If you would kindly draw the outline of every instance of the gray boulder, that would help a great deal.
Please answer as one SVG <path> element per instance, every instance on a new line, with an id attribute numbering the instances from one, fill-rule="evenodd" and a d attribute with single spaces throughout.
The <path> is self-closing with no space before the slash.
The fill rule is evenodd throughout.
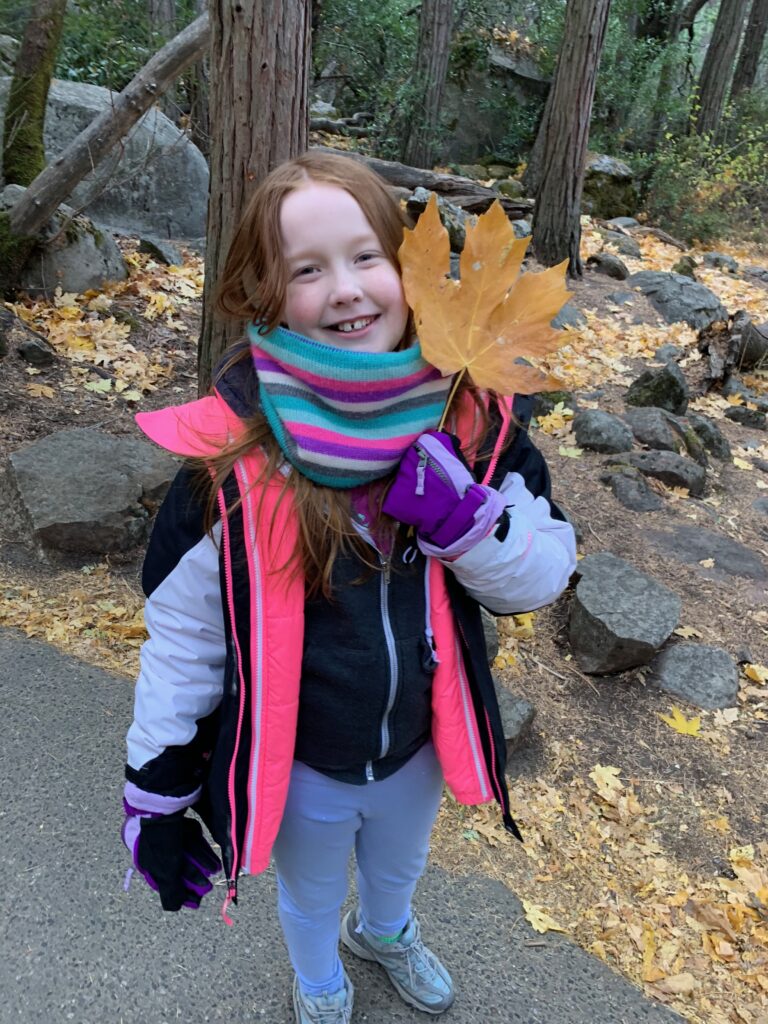
<path id="1" fill-rule="evenodd" d="M 614 470 L 605 472 L 600 477 L 601 482 L 609 485 L 613 494 L 622 505 L 632 511 L 641 512 L 656 511 L 663 507 L 665 501 L 650 488 L 644 477 L 636 470 L 631 467 L 618 467 Z"/>
<path id="2" fill-rule="evenodd" d="M 658 369 L 648 369 L 631 383 L 626 394 L 626 401 L 629 405 L 657 407 L 678 415 L 684 414 L 687 408 L 689 393 L 687 382 L 684 375 L 676 363 L 670 362 Z"/>
<path id="3" fill-rule="evenodd" d="M 643 474 L 660 480 L 669 487 L 686 487 L 692 496 L 699 497 L 703 494 L 706 478 L 706 474 L 704 468 L 692 460 L 672 452 L 664 451 L 653 451 L 641 452 L 633 451 L 607 460 L 606 465 L 629 465 Z"/>
<path id="4" fill-rule="evenodd" d="M 506 744 L 506 750 L 508 758 L 521 745 L 529 733 L 535 717 L 535 708 L 530 702 L 512 693 L 498 680 L 494 679 L 496 692 Z"/>
<path id="5" fill-rule="evenodd" d="M 750 409 L 745 406 L 734 406 L 724 411 L 725 418 L 751 429 L 766 430 L 766 414 L 757 409 Z"/>
<path id="6" fill-rule="evenodd" d="M 532 227 L 530 221 L 523 219 L 518 219 L 510 222 L 511 224 L 516 238 L 524 238 L 532 236 Z"/>
<path id="7" fill-rule="evenodd" d="M 684 446 L 679 434 L 674 428 L 674 422 L 666 410 L 654 407 L 640 407 L 626 410 L 624 418 L 629 425 L 636 440 L 650 449 L 670 451 L 680 453 Z"/>
<path id="8" fill-rule="evenodd" d="M 703 329 L 716 321 L 728 321 L 728 313 L 714 293 L 703 285 L 681 274 L 657 271 L 642 271 L 632 275 L 628 280 L 630 285 L 645 294 L 657 310 L 668 322 L 682 321 L 697 330 Z"/>
<path id="9" fill-rule="evenodd" d="M 651 664 L 650 681 L 665 691 L 702 709 L 713 709 L 736 705 L 739 684 L 737 665 L 725 649 L 712 645 L 689 643 L 679 643 L 671 646 L 660 652 Z"/>
<path id="10" fill-rule="evenodd" d="M 614 254 L 606 252 L 600 252 L 589 257 L 586 264 L 595 269 L 599 273 L 618 280 L 626 280 L 629 276 L 629 271 L 626 265 L 619 257 Z"/>
<path id="11" fill-rule="evenodd" d="M 140 239 L 138 248 L 140 252 L 149 254 L 155 260 L 169 266 L 179 265 L 183 265 L 183 258 L 177 248 L 166 240 L 157 237 L 145 236 Z"/>
<path id="12" fill-rule="evenodd" d="M 574 416 L 573 429 L 577 443 L 581 447 L 604 453 L 614 453 L 631 451 L 633 444 L 632 432 L 618 417 L 600 410 L 585 410 Z"/>
<path id="13" fill-rule="evenodd" d="M 105 553 L 126 550 L 145 541 L 148 532 L 149 515 L 144 503 L 159 500 L 168 488 L 177 468 L 173 459 L 147 442 L 132 438 L 114 437 L 89 426 L 60 431 L 13 453 L 8 460 L 8 476 L 34 540 L 49 548 L 64 552 L 82 554 Z"/>
<path id="14" fill-rule="evenodd" d="M 583 671 L 595 674 L 619 672 L 649 662 L 655 652 L 669 636 L 679 621 L 681 601 L 673 592 L 623 560 L 607 552 L 587 556 L 579 564 L 578 570 L 581 575 L 571 608 L 570 625 L 570 642 L 575 658 Z"/>
<path id="15" fill-rule="evenodd" d="M 768 267 L 749 266 L 743 267 L 743 272 L 747 275 L 758 279 L 768 284 Z"/>
<path id="16" fill-rule="evenodd" d="M 560 329 L 567 327 L 578 329 L 586 325 L 587 321 L 586 318 L 577 307 L 568 301 L 561 309 L 551 322 L 551 326 L 555 328 Z"/>
<path id="17" fill-rule="evenodd" d="M 0 356 L 6 355 L 13 347 L 19 356 L 32 365 L 41 368 L 52 365 L 58 358 L 55 350 L 45 338 L 34 331 L 8 309 L 0 306 Z"/>
<path id="18" fill-rule="evenodd" d="M 619 290 L 619 291 L 609 293 L 605 296 L 606 300 L 616 305 L 631 305 L 636 297 L 632 292 Z"/>
<path id="19" fill-rule="evenodd" d="M 664 362 L 674 361 L 683 355 L 683 350 L 678 346 L 672 343 L 665 343 L 658 348 L 654 354 L 654 358 L 659 361 Z"/>
<path id="20" fill-rule="evenodd" d="M 481 609 L 481 616 L 488 660 L 489 664 L 493 662 L 499 651 L 499 640 L 498 629 L 495 616 L 482 607 Z"/>
<path id="21" fill-rule="evenodd" d="M 642 251 L 637 241 L 624 233 L 616 231 L 606 231 L 603 236 L 606 242 L 609 243 L 618 250 L 621 254 L 634 258 L 642 258 Z"/>
<path id="22" fill-rule="evenodd" d="M 596 217 L 605 218 L 624 216 L 637 208 L 638 198 L 631 168 L 624 162 L 604 154 L 589 153 L 587 159 L 583 184 L 582 209 Z"/>
<path id="23" fill-rule="evenodd" d="M 746 546 L 723 534 L 701 527 L 684 524 L 676 524 L 669 530 L 650 530 L 648 536 L 654 546 L 686 564 L 696 565 L 704 560 L 713 559 L 714 567 L 706 572 L 721 572 L 734 576 L 738 576 L 759 580 L 768 579 L 768 571 L 760 558 Z"/>
<path id="24" fill-rule="evenodd" d="M 729 443 L 716 424 L 710 419 L 700 414 L 688 413 L 686 418 L 704 447 L 712 456 L 721 460 L 731 460 L 731 451 Z"/>
<path id="25" fill-rule="evenodd" d="M 131 234 L 146 232 L 163 237 L 198 237 L 205 234 L 209 174 L 204 156 L 181 130 L 156 107 L 152 107 L 139 121 L 119 146 L 115 148 L 75 190 L 70 200 L 71 204 L 116 231 Z M 51 83 L 45 119 L 45 144 L 47 160 L 52 161 L 86 126 L 111 105 L 113 95 L 109 90 L 93 85 L 55 80 Z M 4 116 L 10 78 L 0 78 L 0 110 Z"/>
<path id="26" fill-rule="evenodd" d="M 641 226 L 635 218 L 628 216 L 618 216 L 608 220 L 608 224 L 614 227 L 628 229 Z"/>
<path id="27" fill-rule="evenodd" d="M 90 289 L 100 289 L 106 282 L 126 279 L 127 270 L 124 260 L 111 234 L 94 224 L 89 218 L 62 204 L 38 234 L 39 241 L 24 267 L 19 280 L 20 288 L 33 296 L 42 295 L 51 297 L 58 286 L 65 292 L 81 293 Z M 5 187 L 0 195 L 0 209 L 6 210 L 16 203 L 25 190 L 21 186 L 13 184 Z"/>
<path id="28" fill-rule="evenodd" d="M 728 271 L 734 273 L 738 271 L 739 265 L 735 258 L 727 254 L 713 251 L 704 254 L 703 261 L 705 265 Z"/>

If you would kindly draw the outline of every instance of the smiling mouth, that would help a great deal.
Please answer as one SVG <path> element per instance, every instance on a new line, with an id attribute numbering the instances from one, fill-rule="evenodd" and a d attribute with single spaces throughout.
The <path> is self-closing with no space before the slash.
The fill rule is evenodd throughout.
<path id="1" fill-rule="evenodd" d="M 368 327 L 378 319 L 378 314 L 366 317 L 362 317 L 352 320 L 343 321 L 333 325 L 329 325 L 329 329 L 342 333 L 348 334 L 362 330 Z"/>

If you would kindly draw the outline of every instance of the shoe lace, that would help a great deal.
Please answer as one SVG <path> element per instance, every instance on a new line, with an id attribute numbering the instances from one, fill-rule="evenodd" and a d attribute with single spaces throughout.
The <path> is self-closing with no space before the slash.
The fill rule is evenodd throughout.
<path id="1" fill-rule="evenodd" d="M 316 1020 L 317 1024 L 350 1024 L 351 1020 L 351 1009 L 346 1002 L 344 1006 L 328 1007 L 316 1007 Z"/>
<path id="2" fill-rule="evenodd" d="M 409 973 L 409 980 L 412 985 L 416 979 L 416 976 L 425 979 L 436 973 L 436 959 L 434 955 L 424 944 L 418 933 L 410 944 L 404 948 L 405 957 Z"/>

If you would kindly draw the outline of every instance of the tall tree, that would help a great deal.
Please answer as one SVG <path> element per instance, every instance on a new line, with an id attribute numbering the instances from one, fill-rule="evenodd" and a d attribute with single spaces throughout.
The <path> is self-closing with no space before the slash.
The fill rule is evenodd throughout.
<path id="1" fill-rule="evenodd" d="M 700 134 L 713 133 L 719 125 L 732 74 L 749 0 L 721 0 L 711 39 L 704 60 L 698 83 L 698 109 L 695 120 L 696 131 Z"/>
<path id="2" fill-rule="evenodd" d="M 210 104 L 213 111 L 210 161 L 211 177 L 207 235 L 203 319 L 199 349 L 199 388 L 203 394 L 209 385 L 212 369 L 227 345 L 241 333 L 242 327 L 217 316 L 214 306 L 215 289 L 242 211 L 259 181 L 276 165 L 306 150 L 308 126 L 308 85 L 310 70 L 310 0 L 210 0 L 211 32 L 210 74 L 211 78 Z"/>
<path id="3" fill-rule="evenodd" d="M 568 0 L 563 39 L 551 91 L 534 149 L 539 149 L 539 177 L 533 223 L 533 246 L 537 259 L 548 267 L 568 258 L 568 272 L 573 276 L 581 276 L 582 266 L 579 254 L 580 230 L 580 207 L 595 83 L 604 41 L 611 0 Z"/>
<path id="4" fill-rule="evenodd" d="M 177 19 L 176 0 L 148 0 L 148 18 L 153 44 L 157 46 L 164 44 L 176 35 L 176 23 Z M 160 110 L 172 118 L 177 111 L 177 100 L 175 84 L 171 84 L 159 101 Z"/>
<path id="5" fill-rule="evenodd" d="M 448 66 L 453 16 L 453 0 L 422 0 L 420 11 L 419 36 L 413 80 L 414 98 L 407 120 L 403 120 L 401 156 L 403 162 L 412 166 L 430 168 L 434 161 L 439 121 Z"/>
<path id="6" fill-rule="evenodd" d="M 741 49 L 735 69 L 731 92 L 732 99 L 753 87 L 755 82 L 760 58 L 768 29 L 768 0 L 753 0 Z"/>
<path id="7" fill-rule="evenodd" d="M 3 174 L 6 182 L 27 186 L 46 166 L 43 135 L 47 98 L 61 36 L 67 0 L 33 0 L 15 65 L 7 103 L 4 129 Z"/>
<path id="8" fill-rule="evenodd" d="M 210 117 L 209 94 L 209 46 L 185 77 L 184 88 L 189 113 L 190 131 L 192 140 L 208 159 L 210 152 Z M 198 16 L 207 12 L 207 0 L 195 0 L 195 6 Z"/>

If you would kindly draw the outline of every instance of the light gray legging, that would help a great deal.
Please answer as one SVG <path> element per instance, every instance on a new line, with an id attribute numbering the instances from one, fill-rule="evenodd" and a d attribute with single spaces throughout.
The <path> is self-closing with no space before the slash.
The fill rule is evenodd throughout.
<path id="1" fill-rule="evenodd" d="M 311 995 L 337 991 L 343 985 L 343 972 L 339 954 L 340 910 L 347 892 L 349 854 L 355 847 L 361 918 L 366 929 L 377 936 L 397 935 L 408 922 L 413 892 L 426 863 L 431 832 L 442 793 L 442 776 L 432 743 L 426 744 L 400 770 L 385 780 L 356 786 L 332 780 L 301 763 L 294 762 L 285 812 L 274 850 L 278 879 L 278 912 L 291 959 L 304 993 Z"/>

